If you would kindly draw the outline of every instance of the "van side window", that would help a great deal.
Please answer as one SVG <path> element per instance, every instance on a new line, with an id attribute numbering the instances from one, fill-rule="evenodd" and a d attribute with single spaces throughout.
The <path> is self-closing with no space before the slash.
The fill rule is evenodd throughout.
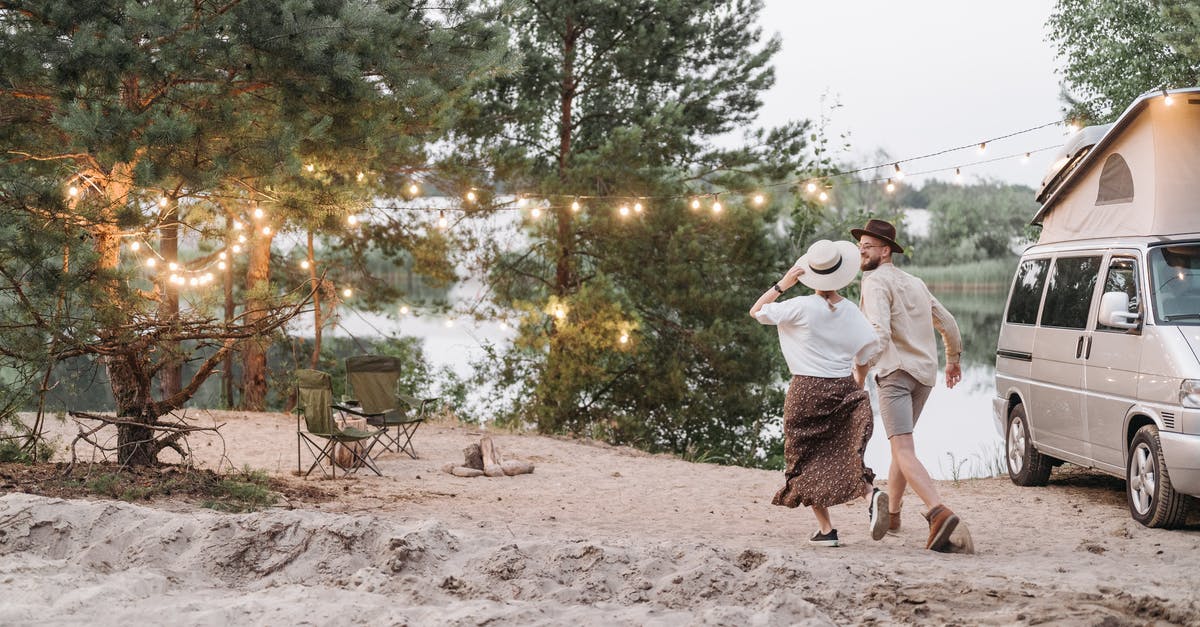
<path id="1" fill-rule="evenodd" d="M 1006 321 L 1010 323 L 1021 324 L 1036 324 L 1037 315 L 1047 271 L 1049 259 L 1032 259 L 1022 263 L 1015 278 L 1009 303 Z"/>
<path id="2" fill-rule="evenodd" d="M 1101 256 L 1088 257 L 1069 257 L 1056 259 L 1049 283 L 1041 320 L 1043 326 L 1077 329 L 1085 329 L 1094 289 L 1100 267 Z"/>
<path id="3" fill-rule="evenodd" d="M 1102 293 L 1115 292 L 1124 292 L 1129 297 L 1129 305 L 1127 311 L 1135 314 L 1139 312 L 1140 303 L 1139 292 L 1137 284 L 1137 268 L 1135 259 L 1126 257 L 1113 257 L 1110 261 Z M 1127 333 L 1126 329 L 1109 326 L 1099 319 L 1096 326 L 1097 330 Z"/>

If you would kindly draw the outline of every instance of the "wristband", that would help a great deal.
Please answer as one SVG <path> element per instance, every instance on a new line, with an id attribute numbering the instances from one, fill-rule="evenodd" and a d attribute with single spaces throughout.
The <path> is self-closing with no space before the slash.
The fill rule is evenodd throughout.
<path id="1" fill-rule="evenodd" d="M 772 288 L 778 292 L 779 294 L 783 294 L 784 290 L 779 287 L 777 283 L 773 283 Z"/>

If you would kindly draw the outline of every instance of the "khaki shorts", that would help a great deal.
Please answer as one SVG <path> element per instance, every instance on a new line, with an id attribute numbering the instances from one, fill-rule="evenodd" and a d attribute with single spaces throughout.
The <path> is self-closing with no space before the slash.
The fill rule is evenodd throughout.
<path id="1" fill-rule="evenodd" d="M 880 414 L 885 431 L 889 439 L 894 436 L 912 433 L 924 405 L 933 387 L 922 384 L 905 371 L 898 370 L 883 376 L 876 376 L 876 382 Z"/>

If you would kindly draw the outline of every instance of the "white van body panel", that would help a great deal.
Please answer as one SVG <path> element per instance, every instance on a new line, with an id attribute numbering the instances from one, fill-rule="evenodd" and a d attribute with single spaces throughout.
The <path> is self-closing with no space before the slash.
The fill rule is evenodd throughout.
<path id="1" fill-rule="evenodd" d="M 1167 242 L 1198 242 L 1199 233 L 1169 237 L 1122 237 L 1036 245 L 1027 249 L 1020 260 L 1051 259 L 1047 272 L 1053 275 L 1055 259 L 1100 255 L 1103 260 L 1093 288 L 1086 329 L 1046 327 L 1041 324 L 1047 289 L 1043 286 L 1037 324 L 1009 324 L 1007 305 L 997 347 L 993 420 L 1003 438 L 1013 397 L 1026 406 L 1029 435 L 1038 451 L 1054 458 L 1124 477 L 1133 420 L 1153 423 L 1159 430 L 1163 454 L 1175 490 L 1200 497 L 1200 410 L 1182 407 L 1179 392 L 1184 379 L 1200 379 L 1200 325 L 1158 324 L 1152 309 L 1147 250 Z M 1135 264 L 1141 317 L 1137 330 L 1106 329 L 1096 316 L 1110 263 L 1119 257 Z"/>

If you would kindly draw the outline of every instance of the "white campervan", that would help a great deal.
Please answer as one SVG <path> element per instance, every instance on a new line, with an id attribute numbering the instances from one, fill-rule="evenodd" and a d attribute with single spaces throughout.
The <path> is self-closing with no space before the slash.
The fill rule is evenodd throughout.
<path id="1" fill-rule="evenodd" d="M 1006 443 L 1005 449 L 1010 478 L 1020 486 L 1045 485 L 1053 466 L 1068 462 L 1124 477 L 1132 518 L 1152 528 L 1183 525 L 1200 485 L 1200 87 L 1148 93 L 1138 98 L 1113 124 L 1085 129 L 1072 137 L 1042 183 L 1037 199 L 1042 208 L 1032 222 L 1043 227 L 1038 242 L 1023 253 L 1011 288 L 998 341 L 994 417 Z"/>

